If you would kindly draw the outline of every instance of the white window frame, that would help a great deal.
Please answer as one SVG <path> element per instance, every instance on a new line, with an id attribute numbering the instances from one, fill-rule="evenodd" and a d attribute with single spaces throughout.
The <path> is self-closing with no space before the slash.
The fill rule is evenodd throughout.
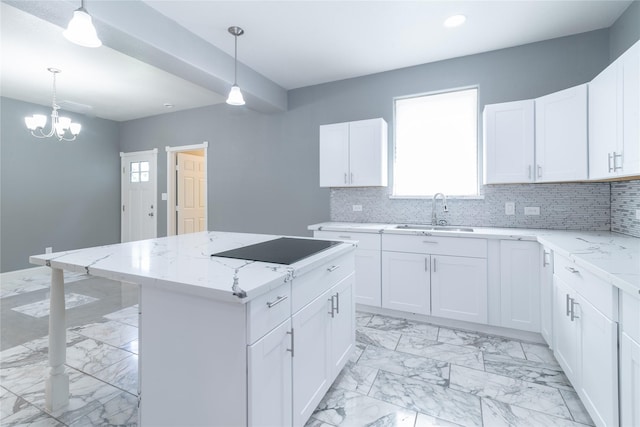
<path id="1" fill-rule="evenodd" d="M 452 199 L 484 199 L 482 184 L 483 168 L 482 158 L 483 142 L 481 136 L 482 117 L 480 111 L 480 90 L 479 85 L 472 85 L 427 92 L 395 97 L 393 99 L 393 131 L 392 160 L 391 187 L 389 198 L 394 199 L 431 199 L 434 195 L 421 195 L 417 196 L 401 195 L 395 195 L 396 151 L 396 101 L 406 99 L 416 98 L 475 89 L 476 93 L 477 110 L 476 137 L 477 146 L 476 151 L 477 177 L 476 175 L 476 195 L 466 195 L 446 194 L 447 198 Z"/>

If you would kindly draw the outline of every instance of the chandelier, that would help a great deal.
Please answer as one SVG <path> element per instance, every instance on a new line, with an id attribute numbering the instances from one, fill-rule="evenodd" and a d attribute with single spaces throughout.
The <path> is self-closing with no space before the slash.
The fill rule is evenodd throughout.
<path id="1" fill-rule="evenodd" d="M 52 110 L 51 114 L 52 124 L 51 129 L 47 133 L 43 130 L 47 122 L 47 115 L 39 114 L 35 114 L 29 117 L 25 117 L 25 123 L 33 136 L 39 138 L 47 138 L 55 135 L 60 141 L 73 141 L 80 132 L 81 128 L 81 124 L 71 122 L 71 119 L 67 117 L 61 117 L 57 114 L 60 107 L 56 102 L 56 75 L 62 71 L 55 68 L 47 68 L 53 75 L 53 91 Z"/>

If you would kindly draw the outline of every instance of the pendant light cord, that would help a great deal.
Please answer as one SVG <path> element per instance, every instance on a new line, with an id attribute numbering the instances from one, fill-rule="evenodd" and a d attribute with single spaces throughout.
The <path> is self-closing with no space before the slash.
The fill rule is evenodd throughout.
<path id="1" fill-rule="evenodd" d="M 236 35 L 234 35 L 235 44 L 234 55 L 234 85 L 237 85 L 237 40 L 238 36 Z"/>

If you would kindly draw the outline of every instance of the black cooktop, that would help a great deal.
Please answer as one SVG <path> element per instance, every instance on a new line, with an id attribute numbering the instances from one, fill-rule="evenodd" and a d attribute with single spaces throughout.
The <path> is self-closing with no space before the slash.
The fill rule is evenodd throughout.
<path id="1" fill-rule="evenodd" d="M 239 259 L 289 265 L 341 243 L 342 242 L 310 239 L 292 238 L 283 237 L 272 240 L 217 253 L 210 255 L 212 256 Z"/>

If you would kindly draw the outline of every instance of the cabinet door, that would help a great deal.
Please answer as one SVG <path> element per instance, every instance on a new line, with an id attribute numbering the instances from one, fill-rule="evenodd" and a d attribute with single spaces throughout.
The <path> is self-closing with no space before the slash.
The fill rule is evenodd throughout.
<path id="1" fill-rule="evenodd" d="M 579 384 L 577 333 L 576 321 L 572 321 L 569 315 L 570 309 L 570 298 L 572 298 L 572 289 L 557 276 L 555 274 L 553 278 L 554 290 L 554 310 L 553 314 L 554 346 L 554 356 L 575 388 L 578 388 Z"/>
<path id="2" fill-rule="evenodd" d="M 620 386 L 620 426 L 640 426 L 640 344 L 631 339 L 624 331 L 620 336 L 620 370 L 619 374 Z"/>
<path id="3" fill-rule="evenodd" d="M 623 115 L 622 123 L 623 127 L 623 147 L 618 149 L 619 153 L 622 157 L 616 159 L 618 168 L 617 171 L 619 175 L 640 175 L 640 42 L 636 42 L 630 49 L 625 52 L 621 58 L 622 72 L 621 81 L 622 79 Z"/>
<path id="4" fill-rule="evenodd" d="M 432 315 L 436 316 L 485 324 L 487 323 L 487 259 L 449 256 L 440 256 L 431 255 L 431 291 Z"/>
<path id="5" fill-rule="evenodd" d="M 430 274 L 429 270 L 430 260 L 429 255 L 382 251 L 382 307 L 408 312 L 430 315 Z"/>
<path id="6" fill-rule="evenodd" d="M 553 256 L 552 251 L 540 246 L 540 257 L 542 265 L 540 273 L 540 327 L 542 336 L 551 349 L 553 346 Z"/>
<path id="7" fill-rule="evenodd" d="M 538 242 L 503 240 L 500 243 L 500 272 L 501 294 L 501 326 L 540 333 L 540 285 L 539 276 L 540 272 L 539 247 Z"/>
<path id="8" fill-rule="evenodd" d="M 589 179 L 611 178 L 613 173 L 613 155 L 618 144 L 618 140 L 621 136 L 618 131 L 618 116 L 622 114 L 621 110 L 622 106 L 618 101 L 617 91 L 618 83 L 618 64 L 614 62 L 597 76 L 588 84 L 589 92 Z"/>
<path id="9" fill-rule="evenodd" d="M 348 360 L 355 346 L 355 320 L 353 290 L 354 275 L 352 274 L 333 287 L 331 291 L 331 295 L 334 299 L 333 310 L 334 312 L 331 321 L 331 350 L 332 378 L 336 376 L 342 369 Z"/>
<path id="10" fill-rule="evenodd" d="M 350 185 L 355 186 L 387 186 L 387 124 L 382 118 L 350 122 L 349 127 L 350 159 Z"/>
<path id="11" fill-rule="evenodd" d="M 320 187 L 334 187 L 347 186 L 349 183 L 349 123 L 333 124 L 320 126 L 319 150 L 320 174 Z"/>
<path id="12" fill-rule="evenodd" d="M 587 85 L 584 84 L 535 99 L 535 120 L 536 182 L 542 182 L 584 180 L 588 179 L 587 112 Z"/>
<path id="13" fill-rule="evenodd" d="M 355 252 L 355 268 L 356 272 L 355 285 L 355 299 L 357 303 L 367 305 L 381 307 L 381 258 L 379 250 L 373 250 L 357 249 Z"/>
<path id="14" fill-rule="evenodd" d="M 579 383 L 578 392 L 585 407 L 598 426 L 618 426 L 618 387 L 617 322 L 613 322 L 582 297 L 578 295 L 574 307 L 576 313 L 579 332 L 579 351 L 581 379 Z"/>
<path id="15" fill-rule="evenodd" d="M 484 161 L 485 184 L 533 182 L 534 150 L 534 100 L 530 100 L 511 102 L 484 106 Z"/>
<path id="16" fill-rule="evenodd" d="M 293 425 L 298 426 L 304 425 L 322 398 L 331 383 L 330 341 L 331 325 L 331 306 L 330 289 L 314 300 L 291 317 L 294 336 L 293 375 Z"/>
<path id="17" fill-rule="evenodd" d="M 292 393 L 292 370 L 291 345 L 292 341 L 291 332 L 291 320 L 287 320 L 266 335 L 248 348 L 248 418 L 250 426 L 291 426 L 292 409 L 291 405 Z"/>

